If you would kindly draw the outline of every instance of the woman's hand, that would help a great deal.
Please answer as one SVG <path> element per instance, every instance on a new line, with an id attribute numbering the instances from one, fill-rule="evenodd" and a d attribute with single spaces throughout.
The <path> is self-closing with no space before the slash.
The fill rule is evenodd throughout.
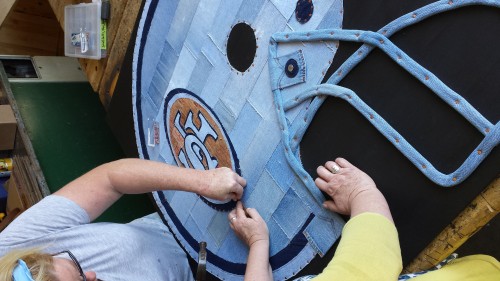
<path id="1" fill-rule="evenodd" d="M 363 212 L 373 212 L 381 214 L 392 220 L 388 205 L 383 195 L 377 188 L 373 180 L 365 173 L 343 158 L 338 158 L 334 161 L 327 161 L 324 166 L 319 166 L 317 169 L 318 176 L 315 180 L 316 186 L 330 196 L 332 200 L 328 200 L 323 203 L 324 207 L 330 210 L 341 214 L 354 216 Z"/>
<path id="2" fill-rule="evenodd" d="M 238 201 L 235 209 L 231 211 L 228 215 L 228 219 L 230 223 L 230 227 L 234 230 L 237 236 L 251 248 L 254 244 L 264 242 L 269 248 L 269 235 L 267 226 L 265 222 L 257 211 L 256 209 L 250 208 L 243 209 L 242 201 Z"/>
<path id="3" fill-rule="evenodd" d="M 230 169 L 226 167 L 222 167 L 214 169 L 204 171 L 202 177 L 206 179 L 207 184 L 201 186 L 197 193 L 202 196 L 221 201 L 228 200 L 230 199 L 235 201 L 240 199 L 243 193 L 243 189 L 246 184 L 246 180 Z"/>

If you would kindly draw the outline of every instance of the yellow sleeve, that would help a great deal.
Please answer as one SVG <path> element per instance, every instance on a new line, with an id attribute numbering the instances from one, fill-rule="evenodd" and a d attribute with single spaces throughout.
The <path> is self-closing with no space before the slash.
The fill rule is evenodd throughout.
<path id="1" fill-rule="evenodd" d="M 397 231 L 393 223 L 383 216 L 375 213 L 363 213 L 350 219 L 343 229 L 341 240 L 337 248 L 334 256 L 332 260 L 320 275 L 313 279 L 314 281 L 333 280 L 361 280 L 365 281 L 370 280 L 397 280 L 402 268 L 402 260 Z"/>
<path id="2" fill-rule="evenodd" d="M 500 280 L 500 264 L 494 257 L 483 255 L 473 255 L 457 259 L 438 270 L 432 271 L 411 279 L 413 281 L 421 281 L 440 280 L 451 281 L 455 280 L 466 281 L 496 281 Z"/>

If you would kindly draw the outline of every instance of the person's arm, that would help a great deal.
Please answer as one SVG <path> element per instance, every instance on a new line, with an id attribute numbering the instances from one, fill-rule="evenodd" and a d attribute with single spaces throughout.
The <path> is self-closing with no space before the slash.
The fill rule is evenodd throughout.
<path id="1" fill-rule="evenodd" d="M 334 161 L 327 161 L 324 166 L 318 167 L 317 172 L 319 177 L 315 180 L 317 186 L 332 198 L 324 203 L 324 207 L 332 211 L 351 216 L 351 218 L 342 231 L 342 237 L 332 260 L 322 273 L 313 280 L 319 280 L 396 280 L 402 269 L 402 261 L 397 232 L 387 203 L 383 195 L 369 176 L 344 159 L 338 158 Z"/>
<path id="2" fill-rule="evenodd" d="M 329 195 L 331 199 L 324 202 L 323 206 L 331 211 L 346 215 L 353 217 L 365 212 L 378 213 L 393 222 L 389 207 L 385 198 L 376 186 L 373 180 L 365 173 L 343 158 L 338 158 L 334 161 L 327 161 L 324 166 L 318 166 L 317 171 L 318 177 L 315 181 L 317 187 Z"/>
<path id="3" fill-rule="evenodd" d="M 177 190 L 193 192 L 206 197 L 218 200 L 237 200 L 241 198 L 246 181 L 230 169 L 224 167 L 206 171 L 176 167 L 163 163 L 138 159 L 123 159 L 101 165 L 69 183 L 54 194 L 68 198 L 84 209 L 88 214 L 91 221 L 95 219 L 124 194 L 136 194 L 162 190 Z"/>
<path id="4" fill-rule="evenodd" d="M 242 203 L 238 200 L 236 208 L 229 213 L 228 217 L 231 227 L 235 232 L 239 238 L 249 246 L 249 251 L 244 279 L 245 281 L 254 280 L 264 281 L 273 280 L 272 271 L 269 262 L 269 235 L 266 223 L 255 209 L 251 208 L 243 209 Z"/>

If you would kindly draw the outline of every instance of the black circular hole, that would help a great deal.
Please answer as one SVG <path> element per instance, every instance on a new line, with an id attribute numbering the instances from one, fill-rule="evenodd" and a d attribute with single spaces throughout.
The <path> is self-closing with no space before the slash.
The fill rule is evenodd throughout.
<path id="1" fill-rule="evenodd" d="M 229 35 L 227 46 L 227 54 L 229 62 L 234 68 L 241 72 L 245 71 L 252 65 L 255 55 L 257 49 L 255 36 L 254 31 L 248 24 L 244 23 L 237 23 L 232 29 Z"/>

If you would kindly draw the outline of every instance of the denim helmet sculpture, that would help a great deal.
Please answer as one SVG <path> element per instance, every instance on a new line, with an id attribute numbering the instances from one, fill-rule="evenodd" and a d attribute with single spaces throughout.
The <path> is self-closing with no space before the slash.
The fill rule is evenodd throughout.
<path id="1" fill-rule="evenodd" d="M 465 5 L 473 4 L 498 5 L 491 1 L 440 1 L 396 19 L 378 32 L 353 30 L 342 30 L 342 0 L 295 1 L 165 1 L 147 0 L 140 19 L 133 60 L 133 108 L 138 149 L 142 158 L 198 169 L 210 169 L 223 166 L 230 167 L 248 180 L 242 200 L 246 207 L 256 207 L 268 225 L 271 239 L 270 260 L 275 280 L 291 278 L 317 255 L 323 256 L 338 238 L 344 221 L 337 215 L 322 208 L 321 204 L 325 199 L 301 164 L 299 144 L 316 111 L 327 95 L 343 98 L 358 110 L 431 180 L 442 186 L 451 186 L 463 181 L 499 142 L 499 124 L 492 124 L 462 98 L 394 45 L 389 38 L 394 32 L 434 14 Z M 479 155 L 474 151 L 458 170 L 448 175 L 439 172 L 380 116 L 366 105 L 353 91 L 335 85 L 375 47 L 380 48 L 452 106 L 461 105 L 455 108 L 485 135 Z M 207 270 L 222 279 L 243 279 L 248 250 L 229 228 L 227 213 L 235 206 L 234 202 L 218 202 L 183 191 L 154 192 L 154 198 L 165 220 L 190 256 L 197 260 L 199 241 L 207 241 Z M 321 83 L 338 47 L 339 39 L 365 43 L 325 84 Z"/>

